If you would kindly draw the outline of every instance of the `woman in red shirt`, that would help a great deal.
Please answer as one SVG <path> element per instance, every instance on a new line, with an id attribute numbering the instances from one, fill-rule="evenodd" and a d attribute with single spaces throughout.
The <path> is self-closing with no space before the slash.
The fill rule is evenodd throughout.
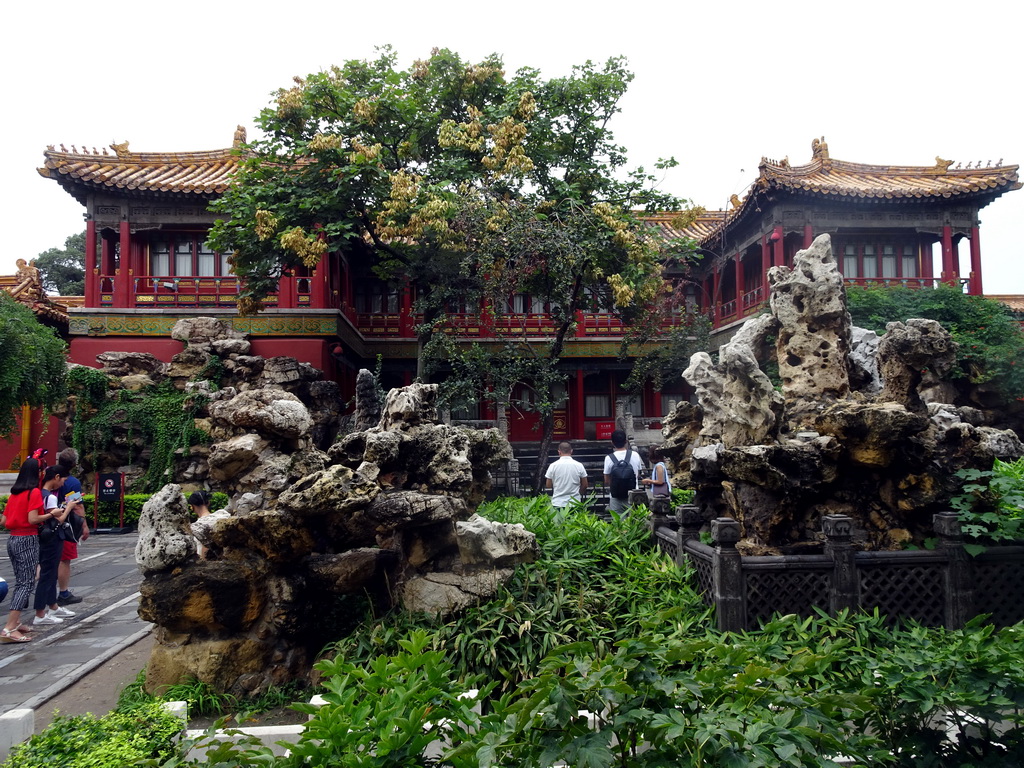
<path id="1" fill-rule="evenodd" d="M 52 518 L 62 520 L 67 513 L 56 509 L 49 513 L 43 511 L 44 504 L 39 485 L 39 462 L 30 458 L 24 462 L 13 486 L 3 516 L 3 522 L 9 532 L 7 550 L 15 575 L 15 584 L 11 596 L 11 608 L 6 624 L 0 632 L 0 643 L 21 643 L 30 641 L 29 627 L 21 623 L 21 612 L 26 609 L 35 584 L 36 568 L 39 558 L 38 525 Z"/>

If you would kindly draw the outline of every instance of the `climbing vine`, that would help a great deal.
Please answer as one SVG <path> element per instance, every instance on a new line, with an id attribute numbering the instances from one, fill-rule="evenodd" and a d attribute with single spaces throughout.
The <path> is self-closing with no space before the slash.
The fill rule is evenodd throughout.
<path id="1" fill-rule="evenodd" d="M 128 452 L 128 463 L 134 463 L 141 458 L 143 451 L 148 451 L 147 470 L 131 489 L 137 492 L 153 492 L 169 481 L 176 453 L 197 444 L 209 442 L 209 435 L 195 426 L 195 421 L 209 400 L 203 394 L 178 391 L 171 382 L 165 382 L 136 391 L 122 390 L 115 397 L 98 402 L 99 381 L 90 374 L 78 374 L 82 379 L 81 395 L 97 410 L 89 415 L 80 407 L 73 431 L 73 445 L 83 456 L 97 456 L 111 449 L 117 430 L 126 431 L 125 440 Z M 106 379 L 105 374 L 95 372 Z"/>

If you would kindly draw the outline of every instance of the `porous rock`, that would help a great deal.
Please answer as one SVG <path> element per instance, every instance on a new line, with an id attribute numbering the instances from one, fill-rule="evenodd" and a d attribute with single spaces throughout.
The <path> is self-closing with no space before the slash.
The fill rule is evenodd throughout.
<path id="1" fill-rule="evenodd" d="M 196 554 L 195 543 L 189 527 L 190 513 L 180 486 L 176 484 L 168 484 L 153 495 L 143 506 L 138 525 L 138 540 L 135 551 L 136 562 L 145 573 L 167 570 L 195 558 Z"/>
<path id="2" fill-rule="evenodd" d="M 467 520 L 456 523 L 456 533 L 461 561 L 465 566 L 507 567 L 526 562 L 534 562 L 538 555 L 537 538 L 520 524 L 510 524 L 494 522 L 475 514 Z"/>

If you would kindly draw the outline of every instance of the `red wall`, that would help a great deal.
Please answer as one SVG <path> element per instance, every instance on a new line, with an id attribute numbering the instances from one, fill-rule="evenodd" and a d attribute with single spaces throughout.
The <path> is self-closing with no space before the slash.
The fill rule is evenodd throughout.
<path id="1" fill-rule="evenodd" d="M 70 343 L 68 355 L 69 362 L 95 367 L 99 367 L 96 361 L 98 355 L 109 351 L 128 352 L 149 352 L 164 362 L 170 362 L 172 357 L 184 348 L 183 343 L 169 338 L 161 337 L 146 338 L 134 337 L 104 337 L 100 338 L 84 337 L 73 337 Z"/>

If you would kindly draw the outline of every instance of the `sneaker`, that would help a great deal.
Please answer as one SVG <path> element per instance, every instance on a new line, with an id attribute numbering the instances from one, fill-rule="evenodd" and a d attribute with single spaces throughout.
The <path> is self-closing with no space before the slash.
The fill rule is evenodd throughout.
<path id="1" fill-rule="evenodd" d="M 33 620 L 33 625 L 41 625 L 58 624 L 63 623 L 63 619 L 48 612 L 43 617 L 36 616 Z"/>
<path id="2" fill-rule="evenodd" d="M 48 611 L 48 615 L 60 618 L 62 619 L 67 618 L 74 617 L 76 614 L 66 608 L 60 606 L 56 609 L 52 609 Z"/>
<path id="3" fill-rule="evenodd" d="M 59 606 L 64 606 L 79 603 L 83 601 L 83 598 L 69 592 L 67 595 L 58 595 L 57 602 Z"/>

